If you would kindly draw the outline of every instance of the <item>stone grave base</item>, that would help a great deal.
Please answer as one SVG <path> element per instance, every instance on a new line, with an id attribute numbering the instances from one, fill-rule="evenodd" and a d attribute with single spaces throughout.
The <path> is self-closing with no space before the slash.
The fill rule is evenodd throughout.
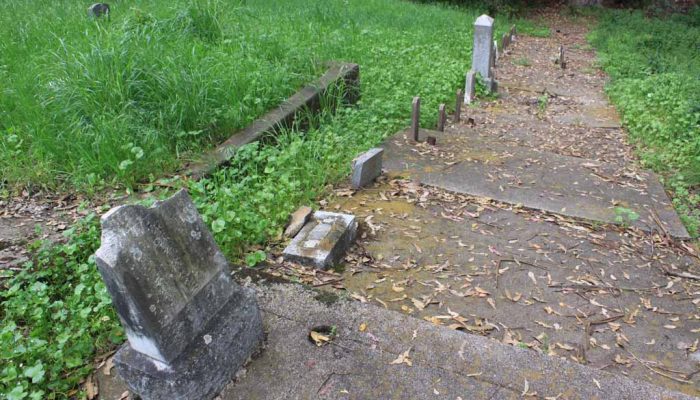
<path id="1" fill-rule="evenodd" d="M 128 342 L 120 348 L 113 360 L 119 374 L 133 392 L 137 393 L 145 400 L 168 399 L 210 399 L 220 392 L 252 354 L 248 349 L 257 349 L 263 338 L 262 319 L 253 290 L 243 288 L 235 292 L 203 331 L 175 361 L 168 365 L 133 350 Z"/>

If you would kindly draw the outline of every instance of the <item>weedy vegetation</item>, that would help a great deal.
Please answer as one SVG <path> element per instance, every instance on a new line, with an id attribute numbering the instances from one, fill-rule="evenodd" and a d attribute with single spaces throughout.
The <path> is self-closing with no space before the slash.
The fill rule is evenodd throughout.
<path id="1" fill-rule="evenodd" d="M 674 205 L 692 236 L 697 238 L 700 232 L 700 8 L 696 7 L 687 14 L 675 14 L 660 18 L 649 18 L 641 11 L 623 11 L 607 10 L 598 15 L 599 23 L 588 39 L 596 47 L 604 70 L 611 76 L 612 82 L 607 88 L 607 92 L 622 114 L 623 121 L 636 145 L 644 163 L 664 176 L 667 188 L 672 192 Z"/>
<path id="2" fill-rule="evenodd" d="M 325 60 L 354 61 L 361 65 L 362 97 L 359 103 L 311 118 L 311 128 L 303 134 L 294 128 L 238 150 L 228 167 L 199 182 L 187 182 L 189 191 L 223 251 L 235 261 L 253 265 L 265 259 L 264 245 L 279 234 L 288 214 L 302 203 L 308 203 L 323 195 L 328 185 L 348 175 L 350 159 L 408 123 L 411 97 L 423 96 L 422 126 L 435 125 L 438 103 L 451 103 L 454 88 L 461 86 L 471 59 L 470 39 L 473 21 L 484 10 L 417 4 L 396 0 L 303 0 L 226 2 L 221 0 L 118 1 L 111 5 L 111 20 L 87 19 L 84 2 L 58 0 L 39 7 L 26 0 L 5 0 L 0 18 L 0 165 L 5 191 L 31 186 L 94 191 L 109 185 L 130 185 L 158 177 L 247 124 L 323 72 Z M 124 339 L 91 255 L 100 244 L 97 218 L 89 217 L 68 232 L 64 244 L 37 244 L 32 249 L 32 259 L 21 271 L 5 270 L 0 281 L 1 354 L 0 395 L 12 400 L 84 397 L 78 385 L 90 373 L 94 356 L 113 348 Z M 519 33 L 538 28 L 532 23 L 518 23 Z M 497 28 L 501 35 L 512 23 L 504 20 Z"/>

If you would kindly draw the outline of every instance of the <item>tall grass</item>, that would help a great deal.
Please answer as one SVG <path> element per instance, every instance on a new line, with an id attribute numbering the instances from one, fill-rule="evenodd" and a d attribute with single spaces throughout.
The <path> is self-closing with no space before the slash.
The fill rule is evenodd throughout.
<path id="1" fill-rule="evenodd" d="M 362 64 L 364 105 L 382 119 L 399 117 L 406 109 L 394 107 L 393 99 L 418 93 L 448 93 L 458 85 L 461 73 L 469 67 L 471 25 L 476 14 L 439 7 L 428 7 L 396 0 L 312 0 L 259 1 L 187 0 L 157 1 L 122 0 L 111 3 L 111 19 L 87 19 L 86 8 L 90 1 L 58 0 L 39 5 L 27 0 L 4 0 L 0 14 L 0 167 L 5 186 L 43 185 L 54 188 L 74 185 L 84 191 L 102 183 L 128 184 L 174 169 L 180 162 L 243 127 L 321 73 L 326 60 L 341 59 Z"/>
<path id="2" fill-rule="evenodd" d="M 687 15 L 678 14 L 663 18 L 648 18 L 640 11 L 605 11 L 599 17 L 599 23 L 590 36 L 591 42 L 598 50 L 601 63 L 612 79 L 607 91 L 622 113 L 623 121 L 637 145 L 643 160 L 647 165 L 662 173 L 674 195 L 674 203 L 691 234 L 697 237 L 700 233 L 700 124 L 700 7 L 696 7 Z"/>

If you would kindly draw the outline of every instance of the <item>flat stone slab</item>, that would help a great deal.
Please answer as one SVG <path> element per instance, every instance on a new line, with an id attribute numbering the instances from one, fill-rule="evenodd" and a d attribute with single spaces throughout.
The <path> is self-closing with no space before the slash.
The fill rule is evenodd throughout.
<path id="1" fill-rule="evenodd" d="M 651 236 L 639 231 L 618 230 L 610 226 L 592 227 L 570 219 L 423 186 L 398 177 L 350 197 L 337 197 L 327 208 L 351 213 L 361 220 L 371 220 L 374 234 L 369 232 L 360 239 L 348 258 L 376 260 L 359 264 L 347 263 L 341 285 L 350 296 L 420 319 L 426 318 L 446 326 L 456 324 L 450 313 L 469 319 L 461 329 L 513 345 L 536 344 L 546 353 L 559 357 L 577 358 L 582 363 L 694 395 L 699 395 L 697 382 L 682 384 L 655 374 L 636 361 L 628 365 L 614 361 L 631 359 L 628 351 L 645 360 L 653 360 L 660 366 L 689 374 L 699 368 L 679 343 L 694 343 L 700 323 L 692 316 L 698 312 L 692 301 L 697 297 L 673 288 L 693 285 L 693 281 L 679 281 L 665 273 L 663 268 L 674 268 L 695 275 L 700 274 L 700 265 L 694 257 L 673 246 L 650 243 Z M 610 325 L 598 324 L 591 334 L 596 344 L 582 349 L 587 340 L 584 331 L 586 323 L 623 315 Z M 628 341 L 623 348 L 617 346 L 617 334 L 623 334 Z M 549 349 L 536 339 L 546 333 Z"/>
<path id="2" fill-rule="evenodd" d="M 268 336 L 265 350 L 247 366 L 245 371 L 219 395 L 223 400 L 246 399 L 464 399 L 521 399 L 522 392 L 537 393 L 538 398 L 555 397 L 570 399 L 691 399 L 691 397 L 652 385 L 534 352 L 505 345 L 483 337 L 455 331 L 375 306 L 346 300 L 335 300 L 332 296 L 321 302 L 321 296 L 298 285 L 255 285 L 264 317 L 264 323 Z M 319 347 L 308 340 L 309 330 L 320 325 L 335 326 L 338 334 L 331 344 Z M 120 381 L 102 376 L 101 384 L 112 393 L 119 393 Z"/>
<path id="3" fill-rule="evenodd" d="M 289 260 L 323 269 L 327 268 L 338 263 L 354 241 L 357 229 L 357 223 L 355 217 L 351 215 L 334 213 L 322 211 L 317 211 L 283 251 L 284 257 Z"/>
<path id="4" fill-rule="evenodd" d="M 244 399 L 392 399 L 396 398 L 411 399 L 520 399 L 527 384 L 529 393 L 537 392 L 540 397 L 561 395 L 569 399 L 586 399 L 599 398 L 612 399 L 653 398 L 683 399 L 689 397 L 650 385 L 533 352 L 503 345 L 492 340 L 451 330 L 377 307 L 355 302 L 341 300 L 329 305 L 316 301 L 317 294 L 295 285 L 275 285 L 271 287 L 258 287 L 269 335 L 266 351 L 248 367 L 246 375 L 222 393 L 223 400 Z M 318 347 L 308 341 L 309 329 L 319 325 L 336 326 L 338 334 L 335 344 Z M 402 364 L 397 361 L 403 354 L 409 355 Z M 599 389 L 594 380 L 600 383 Z"/>
<path id="5" fill-rule="evenodd" d="M 373 148 L 357 157 L 353 162 L 353 170 L 351 178 L 351 183 L 353 188 L 358 189 L 368 185 L 381 175 L 382 171 L 382 163 L 383 149 L 379 148 Z"/>
<path id="6" fill-rule="evenodd" d="M 609 167 L 599 162 L 547 152 L 541 152 L 529 147 L 505 144 L 473 136 L 459 135 L 426 130 L 420 134 L 437 136 L 437 146 L 417 146 L 411 143 L 406 132 L 401 132 L 385 142 L 385 167 L 391 175 L 409 176 L 424 184 L 460 193 L 478 196 L 569 216 L 607 223 L 626 223 L 648 231 L 658 230 L 680 239 L 690 238 L 688 233 L 678 217 L 657 177 L 652 172 L 645 172 L 632 177 L 615 176 L 618 167 Z M 625 210 L 632 210 L 640 216 L 637 220 L 628 219 Z"/>

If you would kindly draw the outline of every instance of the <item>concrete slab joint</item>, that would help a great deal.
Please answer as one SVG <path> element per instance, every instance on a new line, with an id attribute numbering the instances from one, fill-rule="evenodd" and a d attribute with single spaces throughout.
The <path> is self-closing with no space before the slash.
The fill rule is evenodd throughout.
<path id="1" fill-rule="evenodd" d="M 357 230 L 357 221 L 353 215 L 334 213 L 322 211 L 316 211 L 310 220 L 301 230 L 284 250 L 282 255 L 288 260 L 322 269 L 328 268 L 339 263 L 354 241 Z"/>
<path id="2" fill-rule="evenodd" d="M 209 399 L 218 394 L 257 349 L 263 338 L 262 317 L 253 291 L 239 286 L 231 280 L 228 264 L 186 192 L 182 190 L 172 197 L 149 208 L 138 205 L 130 205 L 113 208 L 102 217 L 102 243 L 96 254 L 96 262 L 128 338 L 128 342 L 119 349 L 114 359 L 114 365 L 131 390 L 144 399 Z"/>
<path id="3" fill-rule="evenodd" d="M 358 189 L 368 185 L 381 175 L 382 171 L 382 158 L 384 150 L 381 148 L 373 148 L 357 157 L 353 162 L 353 169 L 351 181 L 353 189 Z"/>

